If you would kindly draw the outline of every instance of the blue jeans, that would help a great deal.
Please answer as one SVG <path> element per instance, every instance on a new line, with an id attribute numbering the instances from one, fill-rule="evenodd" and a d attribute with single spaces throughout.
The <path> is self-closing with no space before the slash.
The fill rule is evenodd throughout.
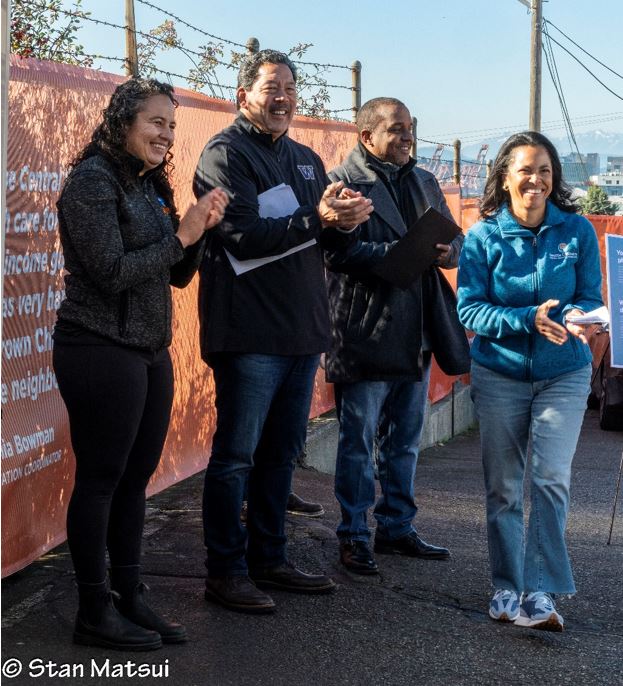
<path id="1" fill-rule="evenodd" d="M 248 567 L 274 567 L 286 561 L 285 511 L 290 488 L 294 460 L 304 448 L 315 374 L 319 359 L 319 355 L 285 356 L 254 354 L 219 353 L 210 356 L 216 388 L 217 427 L 213 440 L 211 457 L 206 471 L 203 504 L 204 537 L 208 553 L 207 564 L 209 576 L 247 575 Z M 246 528 L 240 522 L 240 510 L 248 484 L 248 514 Z"/>
<path id="2" fill-rule="evenodd" d="M 568 511 L 571 466 L 584 415 L 589 389 L 591 366 L 587 365 L 576 371 L 535 382 L 515 380 L 472 362 L 471 375 L 471 391 L 480 425 L 481 445 L 486 492 L 489 553 L 493 586 L 518 592 L 542 591 L 557 594 L 573 594 L 575 588 L 564 536 Z M 530 437 L 532 444 L 530 497 L 531 503 L 527 534 L 524 538 L 523 485 Z"/>
<path id="3" fill-rule="evenodd" d="M 430 355 L 425 355 L 422 381 L 364 381 L 336 384 L 336 403 L 340 425 L 335 478 L 335 493 L 341 507 L 342 519 L 337 529 L 338 538 L 366 541 L 371 537 L 367 521 L 367 511 L 375 504 L 375 490 L 373 461 L 375 436 L 378 442 L 378 471 L 382 494 L 373 510 L 378 532 L 388 538 L 399 538 L 414 530 L 412 525 L 417 509 L 414 499 L 414 482 L 418 452 L 426 404 L 430 370 Z"/>

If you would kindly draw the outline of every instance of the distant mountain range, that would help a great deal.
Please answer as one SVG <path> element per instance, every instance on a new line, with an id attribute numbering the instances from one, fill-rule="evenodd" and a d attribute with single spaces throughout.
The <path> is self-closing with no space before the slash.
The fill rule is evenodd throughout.
<path id="1" fill-rule="evenodd" d="M 598 130 L 576 133 L 576 140 L 581 154 L 594 153 L 600 154 L 601 169 L 605 169 L 607 156 L 623 156 L 623 133 L 605 132 Z M 497 138 L 484 139 L 480 142 L 462 146 L 461 157 L 468 160 L 475 159 L 483 143 L 487 143 L 489 147 L 486 159 L 493 159 L 501 146 L 508 136 Z M 569 141 L 566 136 L 557 136 L 549 135 L 549 137 L 556 146 L 560 154 L 565 155 L 571 152 Z M 423 145 L 418 147 L 418 156 L 431 157 L 435 150 L 433 146 Z M 442 157 L 446 159 L 451 159 L 453 155 L 452 146 L 445 148 Z"/>

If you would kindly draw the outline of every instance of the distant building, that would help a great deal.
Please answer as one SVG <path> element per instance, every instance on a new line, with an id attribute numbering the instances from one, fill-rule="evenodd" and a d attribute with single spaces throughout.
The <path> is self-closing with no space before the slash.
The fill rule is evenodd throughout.
<path id="1" fill-rule="evenodd" d="M 600 157 L 598 153 L 578 154 L 576 151 L 561 157 L 562 171 L 564 180 L 573 187 L 587 187 L 589 182 L 589 177 L 600 174 Z"/>
<path id="2" fill-rule="evenodd" d="M 607 156 L 607 167 L 606 171 L 609 173 L 623 173 L 623 156 Z"/>
<path id="3" fill-rule="evenodd" d="M 623 171 L 617 172 L 608 172 L 601 174 L 591 176 L 591 183 L 600 187 L 606 192 L 609 197 L 623 197 Z"/>
<path id="4" fill-rule="evenodd" d="M 586 156 L 586 166 L 589 176 L 601 173 L 600 172 L 600 157 L 599 153 L 588 153 Z"/>

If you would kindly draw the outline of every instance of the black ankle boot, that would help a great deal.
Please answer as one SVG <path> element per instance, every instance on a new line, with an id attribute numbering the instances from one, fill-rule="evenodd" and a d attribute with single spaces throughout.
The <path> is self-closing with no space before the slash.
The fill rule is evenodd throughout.
<path id="1" fill-rule="evenodd" d="M 136 651 L 154 650 L 162 647 L 162 641 L 160 636 L 157 632 L 148 630 L 130 621 L 121 615 L 113 604 L 111 593 L 106 590 L 105 584 L 96 584 L 88 585 L 79 584 L 80 605 L 76 620 L 73 638 L 74 642 L 81 645 L 105 647 L 119 650 Z"/>
<path id="2" fill-rule="evenodd" d="M 185 627 L 179 623 L 167 621 L 154 612 L 148 605 L 144 593 L 150 589 L 141 581 L 133 590 L 115 599 L 115 605 L 122 615 L 136 625 L 158 632 L 164 643 L 181 643 L 187 641 L 187 635 Z"/>

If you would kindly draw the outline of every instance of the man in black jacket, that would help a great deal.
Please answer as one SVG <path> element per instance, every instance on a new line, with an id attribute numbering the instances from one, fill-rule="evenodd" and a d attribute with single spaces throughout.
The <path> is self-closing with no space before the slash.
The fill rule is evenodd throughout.
<path id="1" fill-rule="evenodd" d="M 432 559 L 448 559 L 449 550 L 422 541 L 412 524 L 415 515 L 414 480 L 418 449 L 425 412 L 432 351 L 446 373 L 461 373 L 469 371 L 469 357 L 466 336 L 458 321 L 450 287 L 434 266 L 405 291 L 375 276 L 371 270 L 430 205 L 449 218 L 453 219 L 434 175 L 417 168 L 409 153 L 413 142 L 411 114 L 402 102 L 393 98 L 376 98 L 364 104 L 357 116 L 359 143 L 343 164 L 329 175 L 372 200 L 375 209 L 368 222 L 362 225 L 357 241 L 327 254 L 333 341 L 326 360 L 327 381 L 334 382 L 340 430 L 336 468 L 335 491 L 342 510 L 342 520 L 337 530 L 342 564 L 353 573 L 378 574 L 378 566 L 369 547 L 370 532 L 366 514 L 375 501 L 373 454 L 378 443 L 378 468 L 382 494 L 373 512 L 377 521 L 374 551 Z M 456 267 L 463 238 L 462 233 L 450 245 L 438 244 L 438 266 Z M 440 321 L 445 324 L 444 332 L 435 331 Z"/>
<path id="2" fill-rule="evenodd" d="M 286 135 L 296 107 L 296 68 L 285 54 L 266 49 L 245 59 L 238 77 L 237 99 L 240 113 L 236 121 L 209 141 L 201 156 L 195 175 L 194 192 L 198 197 L 217 185 L 229 190 L 230 202 L 222 223 L 213 230 L 200 272 L 200 316 L 202 357 L 213 370 L 216 392 L 217 425 L 205 482 L 203 509 L 207 564 L 206 597 L 234 610 L 249 612 L 272 612 L 275 602 L 255 586 L 309 593 L 325 593 L 335 588 L 327 576 L 305 574 L 286 561 L 284 522 L 294 460 L 303 448 L 315 374 L 320 353 L 328 346 L 329 316 L 321 245 L 335 248 L 354 239 L 346 232 L 367 219 L 372 203 L 363 197 L 337 198 L 343 184 L 329 184 L 321 159 L 310 149 L 292 140 Z M 240 510 L 248 481 L 247 528 L 240 523 Z"/>

